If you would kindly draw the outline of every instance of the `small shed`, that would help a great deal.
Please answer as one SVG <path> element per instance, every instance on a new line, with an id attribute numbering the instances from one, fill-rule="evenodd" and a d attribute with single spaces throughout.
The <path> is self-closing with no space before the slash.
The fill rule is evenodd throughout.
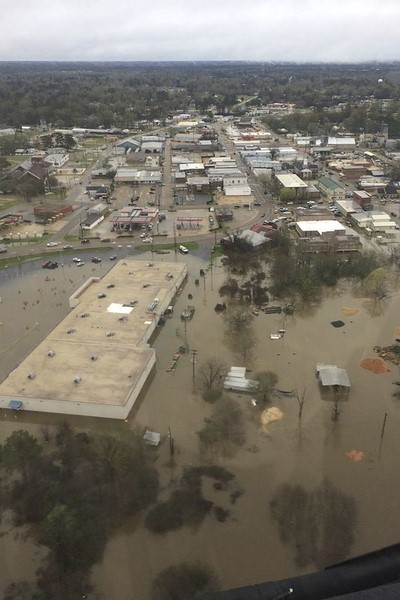
<path id="1" fill-rule="evenodd" d="M 144 435 L 143 438 L 145 444 L 148 445 L 156 447 L 160 444 L 161 437 L 160 433 L 148 430 L 146 430 Z"/>
<path id="2" fill-rule="evenodd" d="M 345 369 L 339 368 L 335 365 L 328 365 L 317 362 L 316 369 L 320 382 L 323 387 L 333 386 L 337 386 L 346 388 L 350 388 L 351 384 L 349 378 Z"/>

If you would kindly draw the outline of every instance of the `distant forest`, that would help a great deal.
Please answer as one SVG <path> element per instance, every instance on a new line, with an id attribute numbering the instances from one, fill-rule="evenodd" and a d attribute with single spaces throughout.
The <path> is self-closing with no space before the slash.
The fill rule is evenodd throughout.
<path id="1" fill-rule="evenodd" d="M 400 63 L 386 64 L 334 65 L 314 64 L 309 65 L 229 62 L 134 63 L 102 62 L 55 63 L 3 62 L 0 66 L 0 126 L 36 125 L 42 121 L 60 127 L 106 127 L 133 128 L 139 120 L 166 119 L 173 111 L 186 111 L 194 107 L 205 114 L 210 110 L 227 113 L 241 114 L 250 107 L 272 102 L 295 102 L 299 108 L 321 111 L 343 102 L 353 106 L 361 99 L 371 98 L 400 100 Z"/>

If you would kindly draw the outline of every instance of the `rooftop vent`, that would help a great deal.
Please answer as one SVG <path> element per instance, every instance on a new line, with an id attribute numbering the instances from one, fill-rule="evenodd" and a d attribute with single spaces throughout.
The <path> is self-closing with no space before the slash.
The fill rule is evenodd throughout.
<path id="1" fill-rule="evenodd" d="M 75 376 L 73 381 L 74 381 L 75 384 L 79 384 L 81 381 L 81 377 L 79 376 Z"/>
<path id="2" fill-rule="evenodd" d="M 36 373 L 34 372 L 29 372 L 27 376 L 28 379 L 32 380 L 36 378 Z"/>
<path id="3" fill-rule="evenodd" d="M 48 350 L 47 356 L 49 357 L 53 357 L 55 356 L 55 352 L 51 350 L 49 352 Z"/>
<path id="4" fill-rule="evenodd" d="M 98 359 L 98 355 L 96 354 L 92 354 L 90 358 L 91 358 L 92 361 L 96 361 Z"/>

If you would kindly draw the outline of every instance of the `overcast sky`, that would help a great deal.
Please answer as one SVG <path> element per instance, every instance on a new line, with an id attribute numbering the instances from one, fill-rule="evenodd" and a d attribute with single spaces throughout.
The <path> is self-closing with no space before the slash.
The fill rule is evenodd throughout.
<path id="1" fill-rule="evenodd" d="M 400 0 L 14 0 L 10 0 L 3 6 L 0 45 L 0 60 L 235 60 L 351 62 L 370 60 L 400 60 Z"/>

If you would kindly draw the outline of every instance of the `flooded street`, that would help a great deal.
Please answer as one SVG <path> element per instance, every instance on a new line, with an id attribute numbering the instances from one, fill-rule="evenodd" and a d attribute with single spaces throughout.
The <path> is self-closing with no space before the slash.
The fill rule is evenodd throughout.
<path id="1" fill-rule="evenodd" d="M 246 443 L 232 455 L 214 454 L 213 461 L 234 473 L 242 494 L 233 505 L 223 493 L 207 486 L 204 495 L 232 512 L 226 522 L 220 522 L 210 515 L 196 528 L 184 528 L 162 535 L 155 535 L 143 527 L 143 517 L 135 518 L 109 540 L 101 563 L 92 568 L 92 581 L 101 598 L 118 600 L 147 599 L 154 576 L 163 568 L 182 561 L 202 560 L 213 566 L 224 589 L 316 570 L 312 560 L 299 562 L 299 553 L 304 558 L 312 521 L 297 519 L 296 504 L 280 500 L 278 508 L 287 530 L 288 543 L 283 543 L 280 530 L 271 510 L 271 503 L 283 484 L 298 485 L 298 490 L 311 494 L 327 481 L 331 486 L 326 493 L 333 506 L 343 506 L 342 512 L 314 514 L 314 518 L 325 522 L 324 537 L 330 539 L 326 556 L 344 553 L 341 559 L 397 542 L 400 517 L 397 509 L 400 486 L 397 458 L 399 451 L 400 401 L 392 397 L 393 382 L 400 379 L 398 367 L 389 364 L 390 372 L 375 374 L 359 366 L 363 359 L 376 357 L 372 347 L 392 344 L 400 326 L 400 298 L 396 295 L 387 301 L 379 315 L 372 316 L 369 304 L 348 291 L 326 298 L 321 306 L 305 316 L 257 315 L 252 326 L 257 342 L 253 360 L 247 366 L 252 372 L 271 371 L 278 375 L 278 389 L 304 392 L 305 401 L 300 424 L 296 396 L 277 396 L 272 404 L 283 412 L 283 418 L 262 428 L 259 409 L 250 403 L 251 396 L 230 392 L 230 396 L 240 402 L 246 425 Z M 204 264 L 192 256 L 176 258 L 189 263 L 189 279 L 176 303 L 174 313 L 153 343 L 157 353 L 157 371 L 126 422 L 71 417 L 66 419 L 77 427 L 108 431 L 141 426 L 161 433 L 163 439 L 156 463 L 160 475 L 163 500 L 174 489 L 185 466 L 202 464 L 197 434 L 213 411 L 213 406 L 204 402 L 193 383 L 193 372 L 198 387 L 198 369 L 206 359 L 220 357 L 229 365 L 244 366 L 224 345 L 224 320 L 213 308 L 220 300 L 218 289 L 224 279 L 222 267 L 216 267 L 197 288 L 194 282 Z M 1 380 L 68 311 L 68 296 L 90 275 L 104 273 L 111 265 L 105 262 L 100 265 L 87 264 L 81 270 L 69 265 L 50 272 L 38 268 L 19 273 L 1 273 L 0 336 L 0 376 Z M 322 398 L 316 374 L 316 362 L 346 368 L 352 386 L 348 400 L 339 403 L 339 419 L 332 421 L 333 402 Z M 41 425 L 52 425 L 61 421 L 59 416 L 18 412 L 16 416 L 5 410 L 0 421 L 2 442 L 16 427 L 38 432 Z M 0 578 L 0 591 L 22 572 L 30 574 L 35 557 L 21 540 L 19 553 L 13 545 L 14 562 Z M 188 304 L 195 306 L 195 314 L 185 329 L 179 315 Z M 174 371 L 166 371 L 179 347 L 185 343 L 189 351 L 181 356 Z M 171 464 L 167 437 L 169 426 L 175 439 L 175 456 Z M 287 331 L 281 340 L 270 340 L 270 334 L 283 328 Z M 347 499 L 354 499 L 355 513 L 346 513 Z M 0 538 L 1 554 L 5 555 L 8 535 Z M 190 350 L 197 350 L 197 361 L 193 369 Z M 345 326 L 334 328 L 330 322 L 341 319 Z M 327 508 L 315 501 L 314 513 Z M 381 436 L 385 412 L 387 417 L 383 440 Z"/>

